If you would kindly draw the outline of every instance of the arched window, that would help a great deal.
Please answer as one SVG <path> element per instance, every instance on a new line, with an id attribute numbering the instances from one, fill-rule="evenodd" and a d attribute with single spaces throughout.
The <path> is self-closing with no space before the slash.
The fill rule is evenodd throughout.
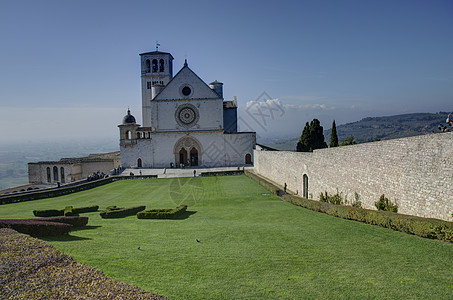
<path id="1" fill-rule="evenodd" d="M 131 138 L 131 132 L 130 131 L 126 131 L 125 135 L 125 139 L 128 140 L 132 139 Z"/>
<path id="2" fill-rule="evenodd" d="M 157 59 L 153 59 L 152 62 L 152 72 L 154 73 L 158 72 L 158 63 Z"/>
<path id="3" fill-rule="evenodd" d="M 60 171 L 61 183 L 65 183 L 65 177 L 64 168 L 62 167 L 61 166 Z"/>
<path id="4" fill-rule="evenodd" d="M 137 139 L 140 139 L 141 137 L 141 136 L 140 132 L 137 132 L 136 135 Z"/>
<path id="5" fill-rule="evenodd" d="M 148 58 L 145 63 L 146 67 L 146 73 L 150 73 L 151 72 L 150 61 Z"/>
<path id="6" fill-rule="evenodd" d="M 159 72 L 164 72 L 164 61 L 165 60 L 161 59 L 159 61 Z"/>
<path id="7" fill-rule="evenodd" d="M 50 183 L 51 181 L 51 171 L 50 167 L 47 167 L 47 182 Z"/>
<path id="8" fill-rule="evenodd" d="M 308 177 L 305 173 L 303 176 L 303 197 L 307 199 L 308 199 Z"/>
<path id="9" fill-rule="evenodd" d="M 141 158 L 138 158 L 137 161 L 137 166 L 138 168 L 142 168 L 142 162 Z"/>
<path id="10" fill-rule="evenodd" d="M 53 178 L 54 182 L 58 182 L 58 169 L 55 165 L 53 168 Z"/>
<path id="11" fill-rule="evenodd" d="M 252 164 L 251 155 L 252 154 L 247 153 L 245 157 L 245 164 Z"/>

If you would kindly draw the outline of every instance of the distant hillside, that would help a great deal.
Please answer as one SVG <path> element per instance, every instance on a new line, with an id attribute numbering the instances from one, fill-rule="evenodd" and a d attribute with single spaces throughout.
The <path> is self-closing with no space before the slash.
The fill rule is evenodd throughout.
<path id="1" fill-rule="evenodd" d="M 449 112 L 441 112 L 437 113 L 418 113 L 379 117 L 368 117 L 356 122 L 339 125 L 337 125 L 337 133 L 340 142 L 352 135 L 357 142 L 368 142 L 373 141 L 377 138 L 382 140 L 391 139 L 421 135 L 433 132 L 438 132 L 438 125 L 445 122 Z M 268 143 L 265 145 L 281 150 L 294 150 L 300 137 L 296 137 L 292 139 L 284 139 Z M 331 131 L 330 124 L 328 124 L 329 128 L 324 131 L 325 140 L 329 145 Z M 326 128 L 326 124 L 321 125 Z"/>
<path id="2" fill-rule="evenodd" d="M 445 124 L 445 121 L 448 115 L 448 112 L 441 112 L 437 113 L 419 113 L 370 118 L 372 117 L 365 118 L 359 121 L 336 126 L 339 141 L 343 141 L 346 137 L 354 136 L 355 140 L 359 142 L 369 142 L 378 138 L 382 140 L 387 139 L 391 139 L 421 135 L 433 132 L 438 132 L 438 124 Z M 326 142 L 330 142 L 330 136 L 331 130 L 329 127 L 324 133 Z"/>

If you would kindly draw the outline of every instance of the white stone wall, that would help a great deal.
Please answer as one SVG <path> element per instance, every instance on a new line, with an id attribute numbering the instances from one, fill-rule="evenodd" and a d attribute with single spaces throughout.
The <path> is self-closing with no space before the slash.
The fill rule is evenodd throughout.
<path id="1" fill-rule="evenodd" d="M 174 77 L 171 81 L 165 88 L 153 101 L 165 100 L 194 99 L 216 99 L 220 97 L 207 85 L 188 67 L 184 67 Z M 185 96 L 181 94 L 181 88 L 187 85 L 191 88 L 192 92 L 189 96 Z"/>
<path id="2" fill-rule="evenodd" d="M 286 183 L 289 191 L 301 195 L 303 187 L 302 180 L 304 174 L 308 175 L 308 189 L 309 197 L 319 201 L 319 194 L 326 191 L 332 195 L 338 191 L 350 201 L 354 200 L 354 193 L 359 193 L 363 208 L 375 209 L 374 204 L 382 194 L 398 204 L 400 213 L 453 221 L 453 133 L 441 133 L 414 137 L 382 141 L 356 145 L 317 150 L 312 153 L 302 153 L 279 151 L 254 151 L 254 166 L 257 173 L 274 181 L 282 186 Z"/>
<path id="3" fill-rule="evenodd" d="M 51 162 L 47 163 L 29 163 L 28 166 L 29 179 L 29 183 L 54 183 L 61 182 L 61 168 L 64 168 L 64 173 L 65 183 L 71 182 L 71 164 L 63 164 L 56 162 Z M 54 173 L 53 169 L 55 165 L 58 169 L 58 178 L 56 181 L 54 178 Z M 50 182 L 48 182 L 47 177 L 47 170 L 48 166 L 50 168 L 50 172 L 51 178 Z"/>
<path id="4" fill-rule="evenodd" d="M 244 133 L 228 134 L 224 134 L 225 146 L 225 165 L 230 166 L 242 166 L 246 164 L 245 159 L 246 155 L 250 153 L 252 162 L 253 162 L 253 157 L 254 155 L 253 150 L 256 143 L 256 133 L 242 132 Z"/>
<path id="5" fill-rule="evenodd" d="M 170 167 L 170 163 L 178 163 L 178 149 L 174 149 L 179 140 L 186 137 L 190 137 L 196 140 L 201 147 L 198 152 L 200 167 L 231 166 L 241 166 L 245 164 L 245 156 L 247 153 L 251 154 L 253 160 L 253 149 L 256 137 L 254 133 L 225 134 L 221 131 L 195 131 L 184 133 L 155 133 L 151 135 L 151 139 L 138 139 L 132 143 L 121 146 L 121 163 L 123 167 L 137 167 L 137 161 L 139 157 L 142 161 L 142 167 L 147 168 L 157 168 Z"/>
<path id="6" fill-rule="evenodd" d="M 193 130 L 219 130 L 223 129 L 223 101 L 220 99 L 212 99 L 210 100 L 183 100 L 161 101 L 152 101 L 151 104 L 153 118 L 151 122 L 152 126 L 158 131 L 170 131 Z M 175 116 L 176 111 L 179 106 L 185 104 L 191 104 L 198 110 L 199 116 L 198 122 L 193 126 L 189 128 L 186 128 L 178 124 Z"/>
<path id="7" fill-rule="evenodd" d="M 64 164 L 57 162 L 50 162 L 28 163 L 29 183 L 51 183 L 61 182 L 61 168 L 64 168 L 64 173 L 65 183 L 71 183 L 69 182 L 80 180 L 97 171 L 103 172 L 109 175 L 109 171 L 119 166 L 120 161 L 118 158 L 102 161 L 90 161 L 77 163 L 73 164 L 69 163 Z M 55 165 L 58 169 L 58 180 L 54 180 L 53 168 Z M 50 167 L 51 177 L 51 181 L 48 182 L 47 177 L 47 168 Z"/>

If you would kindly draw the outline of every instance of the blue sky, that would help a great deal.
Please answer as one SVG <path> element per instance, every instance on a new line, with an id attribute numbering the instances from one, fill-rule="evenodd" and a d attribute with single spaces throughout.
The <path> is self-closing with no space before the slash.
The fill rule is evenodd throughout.
<path id="1" fill-rule="evenodd" d="M 2 0 L 0 4 L 0 126 L 11 129 L 0 132 L 1 140 L 21 140 L 73 138 L 118 138 L 117 127 L 129 106 L 140 123 L 141 111 L 139 53 L 155 50 L 156 40 L 161 44 L 160 50 L 173 53 L 175 74 L 187 59 L 191 68 L 206 82 L 217 80 L 224 82 L 224 99 L 238 98 L 241 116 L 251 129 L 258 130 L 261 136 L 298 136 L 307 121 L 317 117 L 325 128 L 329 128 L 333 119 L 339 124 L 358 120 L 364 117 L 416 112 L 453 111 L 453 1 L 405 1 L 169 1 L 40 1 Z M 279 109 L 267 120 L 250 119 L 251 108 L 267 108 L 271 106 Z"/>

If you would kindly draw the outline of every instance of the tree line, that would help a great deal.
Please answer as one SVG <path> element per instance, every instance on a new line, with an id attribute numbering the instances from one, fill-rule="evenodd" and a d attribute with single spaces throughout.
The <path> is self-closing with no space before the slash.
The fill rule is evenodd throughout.
<path id="1" fill-rule="evenodd" d="M 325 141 L 323 132 L 323 128 L 320 124 L 319 119 L 313 119 L 310 123 L 306 122 L 306 123 L 296 147 L 296 152 L 311 152 L 316 149 L 320 149 L 329 147 Z M 334 147 L 350 145 L 357 144 L 357 143 L 352 135 L 344 140 L 340 145 L 339 143 L 336 128 L 335 120 L 333 120 L 331 132 L 331 138 L 329 146 Z"/>

